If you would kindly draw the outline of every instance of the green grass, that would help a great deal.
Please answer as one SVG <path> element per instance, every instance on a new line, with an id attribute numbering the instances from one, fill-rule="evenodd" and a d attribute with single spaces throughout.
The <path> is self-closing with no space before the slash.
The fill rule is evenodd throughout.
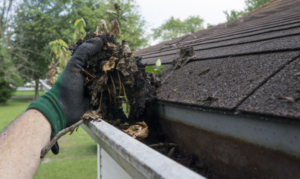
<path id="1" fill-rule="evenodd" d="M 40 166 L 34 179 L 54 178 L 67 179 L 83 179 L 88 178 L 88 179 L 97 177 L 97 150 L 96 144 L 86 132 L 81 128 L 79 128 L 78 132 L 75 132 L 71 135 L 66 135 L 61 138 L 58 142 L 60 147 L 60 153 L 57 155 L 53 155 L 50 151 L 44 161 Z M 0 132 L 16 118 L 24 112 L 31 101 L 25 100 L 11 100 L 4 104 L 0 104 Z"/>
<path id="2" fill-rule="evenodd" d="M 12 94 L 12 96 L 22 97 L 25 96 L 35 96 L 35 91 L 14 91 Z M 44 91 L 39 91 L 39 94 L 40 96 L 44 94 Z"/>
<path id="3" fill-rule="evenodd" d="M 24 112 L 30 103 L 31 101 L 24 99 L 26 100 L 11 100 L 4 104 L 0 104 L 0 131 L 2 131 L 7 126 L 16 118 Z"/>

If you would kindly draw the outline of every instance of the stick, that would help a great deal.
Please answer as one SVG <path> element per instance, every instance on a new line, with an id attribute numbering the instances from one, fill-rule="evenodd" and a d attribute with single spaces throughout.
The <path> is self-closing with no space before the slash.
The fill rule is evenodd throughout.
<path id="1" fill-rule="evenodd" d="M 110 103 L 111 106 L 111 95 L 108 85 L 107 88 L 109 93 Z"/>
<path id="2" fill-rule="evenodd" d="M 110 76 L 113 86 L 114 90 L 114 94 L 116 95 L 116 90 L 114 82 L 112 77 L 110 73 L 109 72 Z M 116 103 L 116 97 L 114 100 L 114 103 Z"/>
<path id="3" fill-rule="evenodd" d="M 168 157 L 171 158 L 174 153 L 175 149 L 175 147 L 173 147 L 168 154 Z"/>
<path id="4" fill-rule="evenodd" d="M 40 160 L 44 159 L 44 158 L 49 151 L 57 141 L 58 139 L 69 132 L 73 131 L 74 129 L 83 123 L 83 120 L 82 119 L 80 120 L 76 123 L 69 127 L 65 129 L 64 129 L 57 134 L 50 142 L 46 147 L 42 149 L 40 158 L 42 159 Z"/>
<path id="5" fill-rule="evenodd" d="M 101 94 L 98 110 L 97 108 L 97 112 L 100 112 L 102 100 L 102 91 Z"/>
<path id="6" fill-rule="evenodd" d="M 118 76 L 120 85 L 119 88 L 119 97 L 121 93 L 121 86 L 122 84 L 120 76 L 118 70 L 117 72 Z M 119 104 L 119 100 L 118 98 L 118 102 Z"/>
<path id="7" fill-rule="evenodd" d="M 151 147 L 166 147 L 164 146 L 169 147 L 175 147 L 178 145 L 174 143 L 157 143 L 159 144 L 153 144 L 148 146 Z"/>
<path id="8" fill-rule="evenodd" d="M 172 74 L 175 69 L 175 66 L 173 69 L 168 75 L 161 83 L 162 85 L 166 79 Z"/>

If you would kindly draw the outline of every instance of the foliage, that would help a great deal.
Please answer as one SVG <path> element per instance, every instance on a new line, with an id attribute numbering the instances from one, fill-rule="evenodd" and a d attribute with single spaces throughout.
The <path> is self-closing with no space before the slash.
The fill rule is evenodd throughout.
<path id="1" fill-rule="evenodd" d="M 251 12 L 258 8 L 262 7 L 262 6 L 271 1 L 272 0 L 245 0 L 246 5 L 246 9 L 244 9 L 248 12 Z"/>
<path id="2" fill-rule="evenodd" d="M 12 89 L 9 85 L 9 83 L 8 83 L 2 78 L 0 78 L 0 103 L 4 103 L 10 98 L 12 93 Z"/>
<path id="3" fill-rule="evenodd" d="M 212 27 L 217 26 L 209 23 L 207 25 L 207 29 Z"/>
<path id="4" fill-rule="evenodd" d="M 172 17 L 159 27 L 154 29 L 152 29 L 153 33 L 153 40 L 160 39 L 163 41 L 169 40 L 175 38 L 188 34 L 193 33 L 200 30 L 204 29 L 203 24 L 204 20 L 202 19 L 198 16 L 191 16 L 186 19 L 182 21 L 180 19 L 176 19 L 173 17 Z"/>
<path id="5" fill-rule="evenodd" d="M 121 105 L 121 107 L 126 117 L 128 118 L 130 113 L 131 107 L 128 100 L 125 89 L 124 85 L 122 88 L 123 90 L 124 96 L 119 96 L 116 98 L 123 98 L 125 100 Z"/>
<path id="6" fill-rule="evenodd" d="M 36 98 L 38 98 L 38 90 L 37 86 L 40 78 L 44 78 L 48 69 L 48 65 L 51 61 L 51 56 L 49 42 L 54 40 L 60 38 L 64 40 L 68 39 L 72 37 L 72 29 L 73 27 L 71 23 L 67 23 L 71 20 L 68 13 L 63 13 L 68 7 L 66 0 L 61 1 L 57 0 L 22 0 L 22 3 L 18 7 L 16 14 L 15 22 L 16 26 L 14 30 L 15 34 L 15 39 L 25 39 L 21 47 L 28 49 L 27 54 L 28 60 L 32 65 L 25 65 L 20 69 L 31 69 L 33 70 L 25 74 L 36 81 Z"/>
<path id="7" fill-rule="evenodd" d="M 227 21 L 232 21 L 244 16 L 244 15 L 248 14 L 244 11 L 240 11 L 232 10 L 229 12 L 227 10 L 225 11 L 224 12 L 224 13 L 226 16 Z"/>
<path id="8" fill-rule="evenodd" d="M 147 46 L 149 41 L 149 37 L 145 36 L 145 29 L 146 23 L 139 11 L 139 6 L 137 5 L 135 0 L 100 0 L 102 1 L 94 0 L 85 1 L 79 0 L 73 0 L 71 5 L 70 5 L 72 13 L 72 17 L 77 19 L 81 17 L 85 19 L 86 24 L 85 28 L 86 32 L 94 32 L 101 19 L 106 19 L 108 12 L 117 15 L 114 7 L 114 3 L 116 3 L 121 7 L 123 7 L 119 11 L 119 17 L 115 17 L 120 20 L 119 22 L 122 34 L 122 36 L 115 37 L 119 43 L 124 39 L 126 39 L 128 45 L 133 49 L 138 49 Z"/>
<path id="9" fill-rule="evenodd" d="M 32 69 L 26 69 L 22 70 L 19 68 L 25 65 L 25 64 L 29 64 L 27 60 L 27 55 L 28 49 L 24 48 L 23 49 L 21 45 L 24 39 L 14 40 L 14 34 L 15 22 L 14 24 L 15 15 L 14 11 L 16 11 L 18 5 L 18 1 L 14 0 L 2 0 L 0 8 L 0 76 L 1 80 L 4 80 L 11 85 L 14 86 L 22 85 L 23 82 L 20 76 L 26 77 L 27 76 L 23 73 Z"/>
<path id="10" fill-rule="evenodd" d="M 153 66 L 146 66 L 146 68 L 145 68 L 148 73 L 153 72 L 153 74 L 158 74 L 166 68 L 165 66 L 161 65 L 161 61 L 159 58 L 156 62 L 156 68 Z"/>
<path id="11" fill-rule="evenodd" d="M 76 43 L 79 39 L 83 40 L 86 35 L 86 32 L 84 28 L 85 28 L 86 24 L 83 18 L 79 18 L 81 19 L 77 19 L 74 24 L 74 26 L 76 29 L 74 33 L 74 42 Z"/>
<path id="12" fill-rule="evenodd" d="M 49 44 L 51 48 L 55 55 L 56 59 L 58 59 L 60 66 L 60 71 L 59 73 L 64 69 L 68 62 L 71 58 L 71 53 L 68 49 L 69 47 L 66 43 L 66 42 L 61 39 L 59 39 L 57 40 L 51 41 Z M 86 32 L 84 28 L 86 25 L 86 24 L 83 18 L 79 18 L 81 19 L 77 19 L 74 24 L 75 29 L 73 43 L 76 43 L 79 39 L 83 40 L 86 35 Z"/>
<path id="13" fill-rule="evenodd" d="M 226 14 L 227 21 L 230 21 L 235 20 L 239 18 L 244 16 L 249 13 L 271 1 L 272 0 L 245 0 L 246 8 L 244 10 L 240 11 L 232 10 L 230 12 L 226 11 L 228 10 L 224 11 L 225 16 Z"/>

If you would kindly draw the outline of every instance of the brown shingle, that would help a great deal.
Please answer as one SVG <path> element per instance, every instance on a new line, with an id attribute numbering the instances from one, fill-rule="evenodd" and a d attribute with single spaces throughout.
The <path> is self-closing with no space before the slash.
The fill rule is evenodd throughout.
<path id="1" fill-rule="evenodd" d="M 245 56 L 239 57 L 231 57 L 225 58 L 191 62 L 179 69 L 174 71 L 162 86 L 158 89 L 157 94 L 159 100 L 189 104 L 216 108 L 233 109 L 250 94 L 276 71 L 300 53 L 298 52 L 286 52 L 282 53 L 277 53 Z M 162 80 L 169 74 L 171 65 L 168 65 L 168 67 L 161 77 Z M 211 97 L 216 93 L 214 97 L 219 99 L 211 102 L 204 100 L 208 97 Z M 211 69 L 208 73 L 202 75 L 198 75 L 205 69 Z"/>
<path id="2" fill-rule="evenodd" d="M 300 67 L 299 59 L 293 62 L 300 54 L 300 0 L 274 0 L 242 18 L 200 31 L 193 33 L 198 37 L 195 39 L 190 36 L 184 39 L 183 44 L 189 45 L 193 46 L 197 57 L 193 59 L 185 66 L 174 71 L 166 81 L 157 91 L 157 95 L 159 100 L 173 103 L 190 105 L 211 110 L 216 112 L 224 110 L 230 113 L 242 114 L 246 115 L 251 114 L 263 116 L 275 116 L 281 118 L 300 118 L 300 108 L 299 104 L 300 100 L 296 102 L 289 102 L 283 97 L 289 97 L 296 100 L 299 88 L 299 76 L 293 76 Z M 162 80 L 169 74 L 172 69 L 171 62 L 179 56 L 175 53 L 178 49 L 174 47 L 165 45 L 166 43 L 170 44 L 178 42 L 182 37 L 137 51 L 135 55 L 143 56 L 142 63 L 154 64 L 159 57 L 168 68 L 161 75 Z M 211 69 L 206 73 L 198 75 L 206 69 Z"/>
<path id="3" fill-rule="evenodd" d="M 238 110 L 255 113 L 266 114 L 285 117 L 296 118 L 300 119 L 300 58 L 297 59 L 288 65 L 282 70 L 273 77 L 265 84 L 262 86 L 241 105 Z M 293 98 L 294 102 L 288 100 Z"/>

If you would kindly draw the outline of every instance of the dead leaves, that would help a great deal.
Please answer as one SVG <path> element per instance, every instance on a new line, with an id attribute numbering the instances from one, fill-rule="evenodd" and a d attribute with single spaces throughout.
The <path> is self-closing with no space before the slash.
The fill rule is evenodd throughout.
<path id="1" fill-rule="evenodd" d="M 107 74 L 103 74 L 97 81 L 96 84 L 96 88 L 98 92 L 102 92 L 106 89 L 104 87 L 106 86 L 108 78 Z"/>
<path id="2" fill-rule="evenodd" d="M 115 62 L 119 59 L 115 57 L 111 57 L 104 65 L 102 68 L 103 71 L 106 72 L 112 70 L 115 66 Z"/>
<path id="3" fill-rule="evenodd" d="M 108 31 L 106 23 L 107 22 L 103 19 L 101 19 L 100 22 L 100 28 L 104 29 L 106 34 Z"/>
<path id="4" fill-rule="evenodd" d="M 99 118 L 102 118 L 102 115 L 100 113 L 96 113 L 98 112 L 93 110 L 91 111 L 87 111 L 82 117 L 83 120 L 95 120 Z"/>
<path id="5" fill-rule="evenodd" d="M 117 65 L 116 69 L 120 71 L 121 71 L 124 76 L 128 76 L 133 73 L 137 71 L 138 71 L 138 69 L 136 63 L 135 63 L 133 58 L 132 57 L 128 57 L 126 58 L 122 58 Z"/>
<path id="6" fill-rule="evenodd" d="M 133 125 L 131 126 L 126 130 L 124 130 L 125 133 L 129 135 L 138 140 L 142 140 L 146 138 L 147 138 L 148 134 L 149 134 L 149 130 L 147 125 L 144 121 L 142 122 L 137 122 L 137 125 Z"/>
<path id="7" fill-rule="evenodd" d="M 172 62 L 174 70 L 175 69 L 180 68 L 188 63 L 191 58 L 195 57 L 195 52 L 193 47 L 191 46 L 187 46 L 185 47 L 181 47 L 179 51 L 176 52 L 180 57 L 176 59 Z"/>
<path id="8" fill-rule="evenodd" d="M 121 33 L 119 23 L 118 24 L 117 20 L 113 20 L 112 22 L 111 20 L 111 28 L 110 33 L 118 36 L 121 36 Z"/>

